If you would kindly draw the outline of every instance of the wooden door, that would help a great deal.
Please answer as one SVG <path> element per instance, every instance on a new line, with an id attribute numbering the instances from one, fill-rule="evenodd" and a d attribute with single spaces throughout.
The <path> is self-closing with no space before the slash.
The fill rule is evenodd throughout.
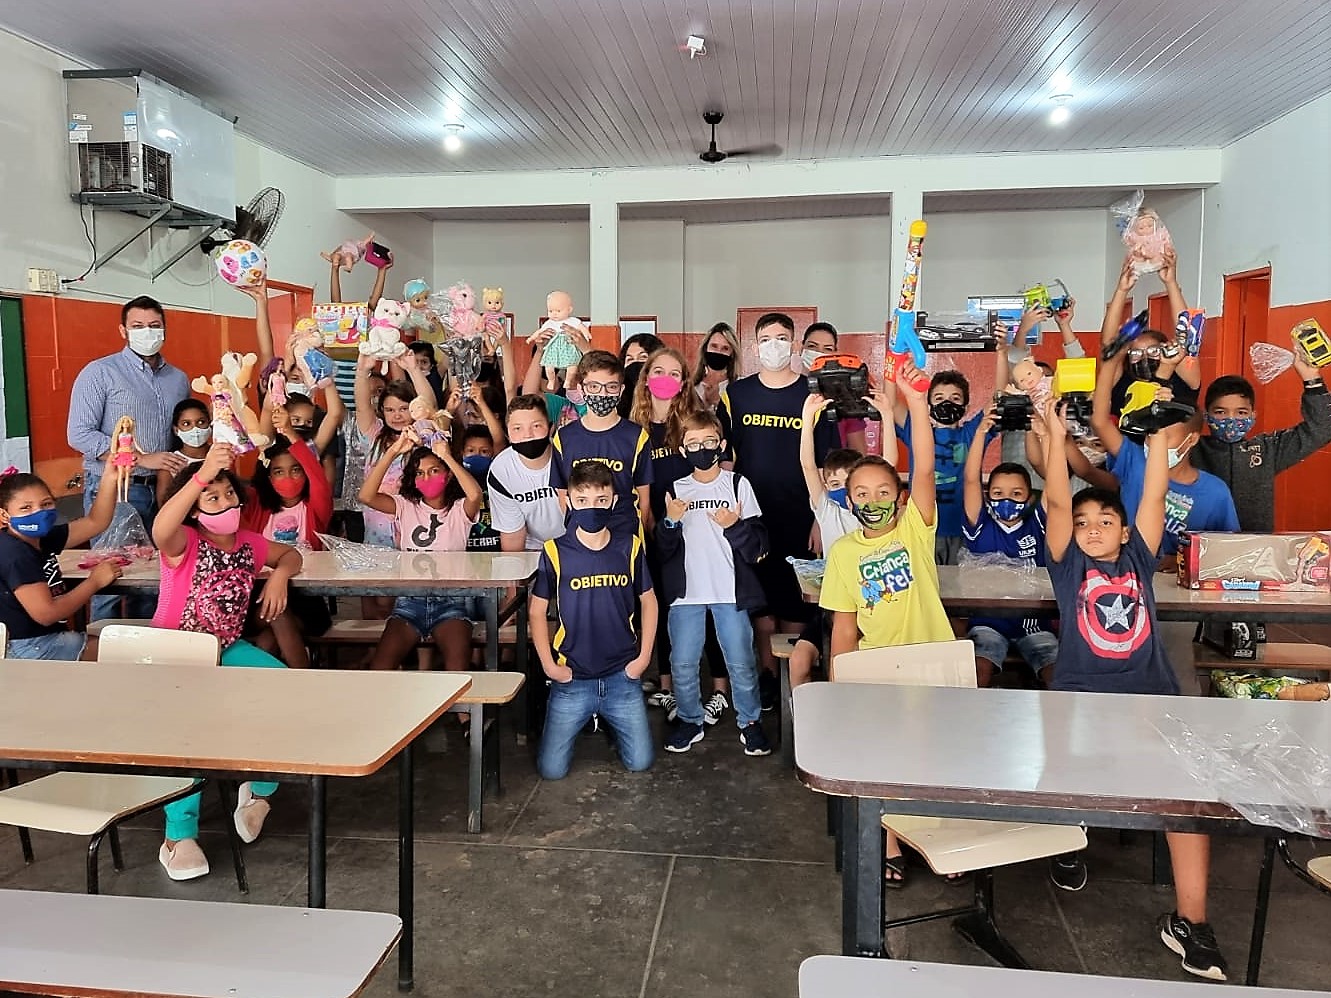
<path id="1" fill-rule="evenodd" d="M 813 306 L 763 306 L 737 308 L 736 330 L 741 349 L 739 372 L 741 376 L 755 373 L 758 369 L 756 348 L 755 327 L 757 320 L 767 313 L 772 312 L 784 313 L 793 320 L 795 328 L 795 344 L 799 343 L 807 327 L 818 320 L 818 308 Z"/>

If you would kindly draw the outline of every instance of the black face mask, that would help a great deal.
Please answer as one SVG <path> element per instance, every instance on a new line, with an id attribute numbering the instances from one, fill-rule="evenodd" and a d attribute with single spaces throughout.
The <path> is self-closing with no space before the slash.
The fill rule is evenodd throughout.
<path id="1" fill-rule="evenodd" d="M 1161 363 L 1160 359 L 1143 356 L 1140 360 L 1132 361 L 1127 364 L 1127 372 L 1134 381 L 1150 381 L 1154 380 Z"/>
<path id="2" fill-rule="evenodd" d="M 929 410 L 931 418 L 940 425 L 952 425 L 960 422 L 966 413 L 963 405 L 954 401 L 945 399 L 931 404 Z"/>
<path id="3" fill-rule="evenodd" d="M 316 429 L 313 427 L 295 427 L 295 432 L 301 439 L 307 442 L 311 441 L 315 437 Z"/>
<path id="4" fill-rule="evenodd" d="M 498 370 L 496 364 L 492 361 L 485 361 L 480 364 L 477 380 L 483 382 L 492 382 L 497 376 Z"/>
<path id="5" fill-rule="evenodd" d="M 625 365 L 623 379 L 626 390 L 636 384 L 645 366 L 645 362 L 638 361 Z"/>
<path id="6" fill-rule="evenodd" d="M 705 364 L 710 370 L 717 371 L 722 371 L 727 370 L 733 358 L 730 355 L 713 351 L 705 351 L 703 356 Z"/>
<path id="7" fill-rule="evenodd" d="M 686 451 L 684 457 L 696 469 L 702 471 L 708 470 L 716 465 L 720 459 L 721 453 L 720 448 L 701 448 L 696 451 Z"/>
<path id="8" fill-rule="evenodd" d="M 510 443 L 512 447 L 520 456 L 532 460 L 539 458 L 545 453 L 549 445 L 549 437 L 515 442 Z"/>

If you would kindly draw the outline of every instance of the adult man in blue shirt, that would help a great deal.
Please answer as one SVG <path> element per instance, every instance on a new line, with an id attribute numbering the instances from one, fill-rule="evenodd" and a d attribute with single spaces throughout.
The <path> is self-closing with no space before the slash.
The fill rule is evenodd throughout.
<path id="1" fill-rule="evenodd" d="M 107 454 L 112 450 L 115 425 L 123 415 L 134 419 L 136 443 L 146 453 L 140 454 L 130 484 L 129 501 L 142 518 L 149 536 L 156 510 L 155 487 L 156 471 L 163 468 L 173 475 L 187 466 L 184 458 L 169 451 L 172 409 L 191 393 L 187 376 L 160 356 L 165 339 L 165 317 L 162 305 L 146 295 L 127 302 L 122 309 L 119 332 L 126 345 L 120 352 L 92 361 L 77 376 L 71 394 L 66 437 L 71 447 L 83 454 L 84 508 L 86 515 L 96 495 Z M 118 597 L 98 597 L 93 600 L 91 618 L 96 620 L 111 615 Z M 130 601 L 133 616 L 151 616 L 151 601 Z"/>

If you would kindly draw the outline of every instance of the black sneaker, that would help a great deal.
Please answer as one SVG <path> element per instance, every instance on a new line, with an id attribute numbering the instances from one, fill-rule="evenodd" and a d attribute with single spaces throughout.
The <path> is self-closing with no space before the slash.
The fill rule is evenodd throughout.
<path id="1" fill-rule="evenodd" d="M 1088 880 L 1088 870 L 1080 852 L 1062 854 L 1050 860 L 1050 878 L 1053 884 L 1060 889 L 1071 892 L 1081 891 L 1086 885 Z"/>
<path id="2" fill-rule="evenodd" d="M 703 725 L 680 722 L 667 735 L 664 746 L 666 751 L 674 753 L 685 753 L 695 744 L 703 739 L 704 735 Z"/>
<path id="3" fill-rule="evenodd" d="M 1219 951 L 1213 930 L 1208 923 L 1193 923 L 1174 912 L 1161 916 L 1157 924 L 1162 942 L 1172 951 L 1181 957 L 1183 969 L 1193 975 L 1210 980 L 1222 982 L 1227 980 L 1227 964 Z"/>
<path id="4" fill-rule="evenodd" d="M 771 745 L 766 736 L 760 722 L 755 721 L 740 729 L 740 741 L 744 748 L 745 756 L 765 756 L 770 754 L 772 750 Z"/>
<path id="5" fill-rule="evenodd" d="M 780 697 L 780 684 L 776 674 L 760 668 L 758 680 L 761 708 L 762 712 L 769 712 L 775 709 Z"/>

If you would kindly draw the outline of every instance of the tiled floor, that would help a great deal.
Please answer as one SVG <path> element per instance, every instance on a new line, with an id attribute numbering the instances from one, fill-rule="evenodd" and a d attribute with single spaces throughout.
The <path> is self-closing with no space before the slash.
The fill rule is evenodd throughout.
<path id="1" fill-rule="evenodd" d="M 505 737 L 505 795 L 487 802 L 485 834 L 465 835 L 463 742 L 451 732 L 444 752 L 423 753 L 417 768 L 417 995 L 534 998 L 794 998 L 797 966 L 808 955 L 840 950 L 839 880 L 833 871 L 823 798 L 803 788 L 776 760 L 744 758 L 732 725 L 722 725 L 685 756 L 662 755 L 651 773 L 634 775 L 618 770 L 602 737 L 585 736 L 571 777 L 557 784 L 538 781 L 528 754 Z M 1153 936 L 1153 919 L 1172 904 L 1169 890 L 1149 886 L 1150 843 L 1144 834 L 1121 843 L 1118 832 L 1091 832 L 1090 887 L 1075 896 L 1054 891 L 1038 863 L 1002 872 L 998 880 L 998 918 L 1013 942 L 1037 968 L 1181 980 L 1178 962 Z M 336 781 L 330 786 L 328 903 L 335 908 L 396 909 L 396 772 L 391 767 L 376 778 Z M 1263 980 L 1269 986 L 1331 989 L 1331 899 L 1303 885 L 1277 868 Z M 102 874 L 106 892 L 237 901 L 218 812 L 206 810 L 204 846 L 214 861 L 213 875 L 188 885 L 169 883 L 155 862 L 159 825 L 143 821 L 124 835 L 128 871 Z M 292 786 L 281 793 L 264 839 L 247 849 L 252 902 L 300 904 L 305 896 L 305 790 Z M 1216 841 L 1212 880 L 1212 917 L 1226 955 L 1235 968 L 1245 963 L 1259 852 L 1253 839 Z M 37 863 L 24 869 L 13 831 L 0 829 L 0 887 L 75 891 L 83 888 L 82 844 L 75 840 L 36 834 Z M 941 921 L 892 932 L 894 953 L 916 959 L 976 963 L 985 961 Z M 967 894 L 913 868 L 911 886 L 891 899 L 907 911 L 956 904 Z M 396 994 L 392 961 L 367 991 L 378 998 Z"/>

